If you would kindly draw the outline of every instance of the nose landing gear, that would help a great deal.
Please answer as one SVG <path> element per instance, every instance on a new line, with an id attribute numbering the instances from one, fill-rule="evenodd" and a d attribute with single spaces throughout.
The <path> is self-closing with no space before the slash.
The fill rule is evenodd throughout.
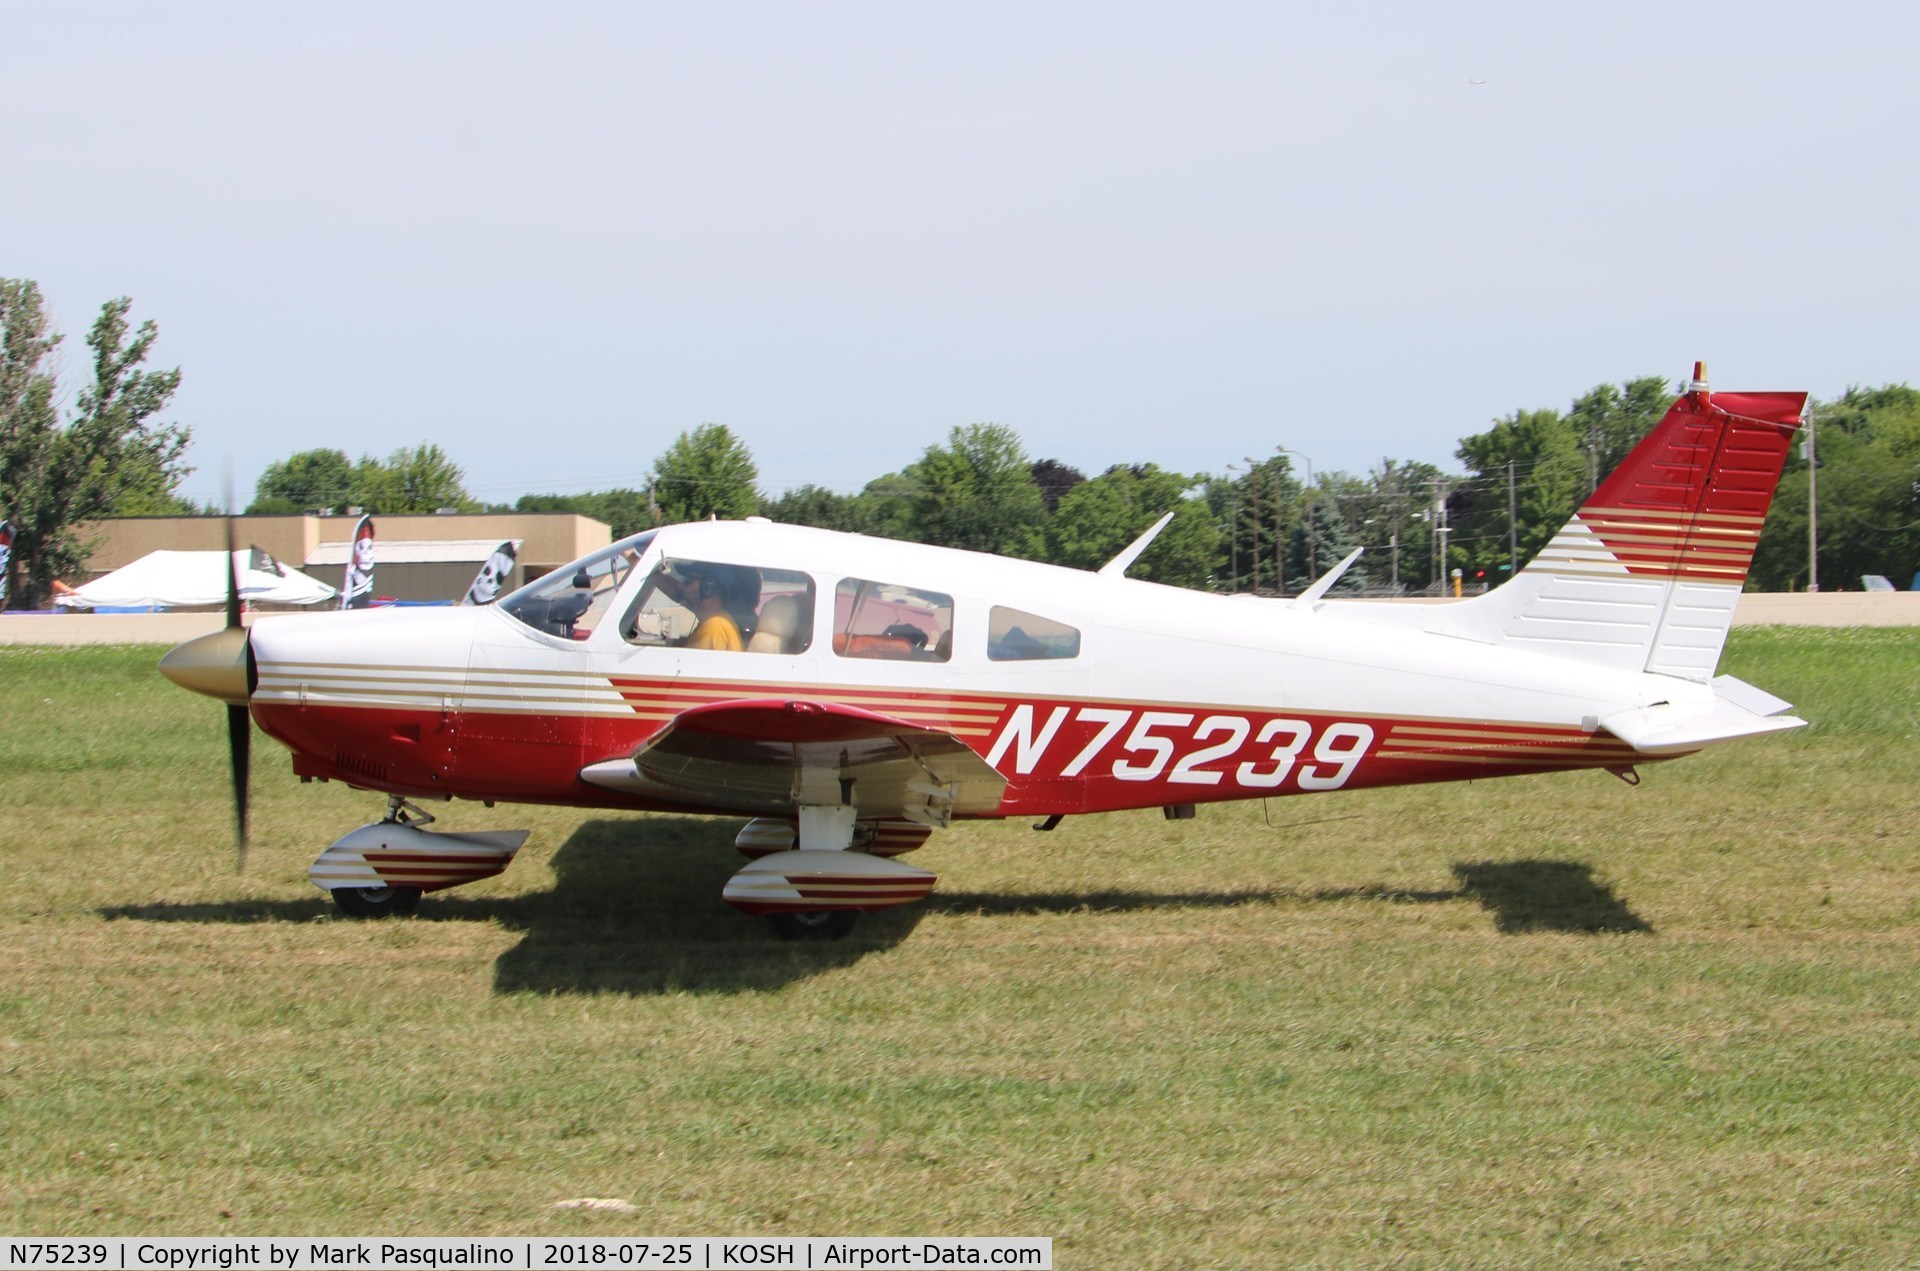
<path id="1" fill-rule="evenodd" d="M 434 832 L 423 828 L 435 818 L 399 796 L 390 796 L 387 814 L 381 821 L 356 829 L 335 842 L 311 866 L 310 880 L 333 895 L 335 905 L 343 914 L 358 918 L 379 918 L 413 913 L 422 894 L 501 874 L 531 831 Z"/>

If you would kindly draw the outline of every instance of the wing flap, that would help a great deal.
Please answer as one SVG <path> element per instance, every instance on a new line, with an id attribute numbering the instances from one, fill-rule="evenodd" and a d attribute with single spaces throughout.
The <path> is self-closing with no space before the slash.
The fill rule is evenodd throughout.
<path id="1" fill-rule="evenodd" d="M 795 816 L 802 805 L 852 806 L 860 819 L 899 818 L 942 825 L 954 815 L 981 815 L 998 808 L 1006 781 L 956 735 L 854 707 L 807 699 L 754 699 L 703 705 L 683 711 L 628 758 L 612 759 L 583 768 L 581 778 L 602 788 L 719 811 L 759 816 Z"/>

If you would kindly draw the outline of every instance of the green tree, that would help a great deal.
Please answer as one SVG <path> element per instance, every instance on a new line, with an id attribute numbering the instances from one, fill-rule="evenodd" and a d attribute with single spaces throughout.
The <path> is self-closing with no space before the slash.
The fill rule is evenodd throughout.
<path id="1" fill-rule="evenodd" d="M 43 363 L 62 338 L 51 330 L 38 285 L 28 280 L 0 279 L 0 331 L 4 331 L 4 349 L 0 351 L 0 512 L 14 521 L 16 533 L 11 565 L 13 602 L 27 608 L 44 604 L 55 578 L 81 568 L 89 546 L 78 530 L 83 523 L 110 515 L 140 515 L 193 510 L 176 492 L 189 469 L 181 462 L 191 437 L 187 429 L 153 421 L 168 406 L 181 378 L 178 370 L 152 371 L 142 369 L 158 333 L 150 319 L 129 337 L 127 297 L 105 302 L 86 342 L 92 354 L 92 383 L 78 395 L 74 416 L 63 426 L 58 414 L 55 376 Z"/>
<path id="2" fill-rule="evenodd" d="M 246 510 L 248 514 L 278 514 L 323 511 L 342 513 L 352 501 L 354 465 L 342 450 L 321 448 L 299 452 L 282 461 L 267 466 L 256 483 L 255 498 Z"/>
<path id="3" fill-rule="evenodd" d="M 1288 527 L 1302 515 L 1304 488 L 1292 475 L 1291 460 L 1279 454 L 1242 469 L 1229 463 L 1234 477 L 1209 486 L 1205 498 L 1216 515 L 1216 522 L 1231 527 L 1222 538 L 1221 558 L 1216 564 L 1216 574 L 1230 583 L 1225 590 L 1274 594 L 1286 584 L 1297 590 L 1305 583 L 1287 576 L 1283 552 Z"/>
<path id="4" fill-rule="evenodd" d="M 1046 510 L 1049 516 L 1055 513 L 1065 495 L 1087 479 L 1082 472 L 1058 460 L 1044 459 L 1034 463 L 1031 468 L 1032 478 L 1041 491 Z"/>
<path id="5" fill-rule="evenodd" d="M 902 474 L 911 484 L 910 517 L 904 536 L 926 543 L 1033 559 L 1044 554 L 1045 509 L 1041 491 L 1032 478 L 1032 466 L 1014 430 L 999 424 L 981 423 L 951 429 L 947 448 L 932 446 Z"/>
<path id="6" fill-rule="evenodd" d="M 1170 510 L 1175 516 L 1130 570 L 1130 576 L 1177 586 L 1203 588 L 1209 585 L 1215 572 L 1222 531 L 1205 499 L 1187 497 L 1197 478 L 1160 470 L 1155 464 L 1117 465 L 1100 476 L 1073 486 L 1061 499 L 1048 531 L 1054 562 L 1076 568 L 1097 570 Z"/>
<path id="7" fill-rule="evenodd" d="M 1654 376 L 1633 379 L 1620 386 L 1600 384 L 1574 402 L 1565 419 L 1575 438 L 1577 448 L 1587 459 L 1588 473 L 1583 494 L 1591 492 L 1660 421 L 1676 394 L 1664 377 Z"/>
<path id="8" fill-rule="evenodd" d="M 178 368 L 162 371 L 141 370 L 158 334 L 156 323 L 147 319 L 129 340 L 127 316 L 133 302 L 125 296 L 105 303 L 86 341 L 93 354 L 94 383 L 79 396 L 77 416 L 67 430 L 68 480 L 96 483 L 108 501 L 107 514 L 121 516 L 189 514 L 195 509 L 177 494 L 178 483 L 193 470 L 182 463 L 191 435 L 185 428 L 149 422 L 168 406 L 182 378 Z"/>
<path id="9" fill-rule="evenodd" d="M 1450 567 L 1461 566 L 1470 580 L 1481 574 L 1490 585 L 1509 577 L 1515 558 L 1523 565 L 1564 525 L 1588 490 L 1588 469 L 1572 424 L 1555 410 L 1519 410 L 1495 423 L 1489 431 L 1463 438 L 1456 454 L 1471 473 L 1448 497 Z"/>
<path id="10" fill-rule="evenodd" d="M 57 542 L 47 543 L 37 527 L 50 526 L 52 494 L 47 485 L 47 473 L 60 437 L 55 378 L 41 363 L 63 338 L 51 332 L 38 286 L 30 281 L 0 279 L 0 433 L 0 519 L 11 518 L 16 531 L 5 595 L 16 605 L 35 608 L 55 569 L 44 559 L 49 550 L 58 550 Z"/>
<path id="11" fill-rule="evenodd" d="M 257 513 L 284 513 L 326 509 L 341 512 L 357 508 L 376 515 L 430 514 L 449 507 L 462 512 L 479 511 L 482 505 L 464 488 L 464 471 L 436 443 L 424 443 L 394 450 L 384 462 L 368 454 L 349 466 L 342 452 L 324 449 L 302 452 L 266 469 L 257 485 L 255 502 L 247 510 Z"/>
<path id="12" fill-rule="evenodd" d="M 853 517 L 861 532 L 879 537 L 910 541 L 915 539 L 916 498 L 919 492 L 918 483 L 903 473 L 888 473 L 869 481 L 854 498 Z"/>
<path id="13" fill-rule="evenodd" d="M 812 483 L 785 491 L 779 498 L 767 502 L 763 509 L 765 515 L 778 523 L 853 532 L 867 532 L 871 526 L 873 508 L 858 496 L 843 495 Z"/>
<path id="14" fill-rule="evenodd" d="M 1337 474 L 1339 488 L 1334 493 L 1356 544 L 1368 547 L 1364 559 L 1369 585 L 1398 593 L 1425 590 L 1432 578 L 1433 507 L 1439 490 L 1450 484 L 1435 465 L 1384 458 L 1364 481 Z"/>
<path id="15" fill-rule="evenodd" d="M 1824 591 L 1859 589 L 1862 574 L 1883 574 L 1904 588 L 1920 568 L 1920 392 L 1900 383 L 1876 389 L 1851 388 L 1834 403 L 1811 403 L 1817 462 L 1817 520 L 1820 588 Z M 1809 469 L 1798 444 L 1794 446 L 1757 549 L 1747 586 L 1761 590 L 1805 590 L 1809 582 Z"/>
<path id="16" fill-rule="evenodd" d="M 709 519 L 741 519 L 758 513 L 762 501 L 756 487 L 758 472 L 749 449 L 723 424 L 705 423 L 690 432 L 683 432 L 654 463 L 654 497 L 667 524 Z"/>
<path id="17" fill-rule="evenodd" d="M 531 494 L 521 496 L 512 509 L 521 512 L 564 512 L 593 518 L 609 525 L 613 539 L 624 538 L 658 524 L 658 518 L 646 492 L 626 487 L 568 495 L 550 494 Z"/>
<path id="18" fill-rule="evenodd" d="M 383 483 L 384 488 L 391 491 L 390 501 L 376 508 L 371 500 L 364 502 L 367 509 L 391 513 L 431 513 L 450 508 L 459 511 L 478 511 L 478 503 L 464 488 L 464 471 L 436 443 L 422 443 L 413 447 L 404 447 L 393 452 L 385 464 L 387 475 Z"/>
<path id="19" fill-rule="evenodd" d="M 1341 484 L 1340 474 L 1329 474 L 1316 486 L 1313 496 L 1307 500 L 1301 522 L 1290 532 L 1288 552 L 1291 575 L 1299 584 L 1293 591 L 1303 590 L 1336 565 L 1358 546 L 1344 517 L 1334 488 Z M 1335 593 L 1356 593 L 1365 589 L 1368 582 L 1368 571 L 1363 561 L 1357 561 L 1340 578 L 1333 589 Z"/>

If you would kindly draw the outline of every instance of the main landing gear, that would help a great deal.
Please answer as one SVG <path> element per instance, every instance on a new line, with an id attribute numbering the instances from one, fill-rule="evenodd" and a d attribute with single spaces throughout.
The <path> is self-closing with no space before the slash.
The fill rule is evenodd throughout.
<path id="1" fill-rule="evenodd" d="M 936 883 L 936 875 L 892 859 L 891 855 L 917 847 L 926 838 L 926 825 L 908 822 L 906 832 L 886 821 L 860 827 L 853 805 L 801 805 L 795 822 L 765 818 L 753 820 L 740 833 L 735 845 L 752 860 L 728 880 L 722 898 L 745 914 L 764 916 L 779 938 L 798 941 L 840 940 L 852 932 L 860 913 L 922 900 Z"/>

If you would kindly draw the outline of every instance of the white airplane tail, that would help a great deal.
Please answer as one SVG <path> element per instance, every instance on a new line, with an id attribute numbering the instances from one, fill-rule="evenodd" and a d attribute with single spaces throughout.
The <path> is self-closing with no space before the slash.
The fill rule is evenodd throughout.
<path id="1" fill-rule="evenodd" d="M 1423 627 L 1486 642 L 1510 645 L 1614 669 L 1660 673 L 1700 682 L 1711 681 L 1807 394 L 1801 393 L 1710 393 L 1699 366 L 1693 384 L 1537 556 L 1510 581 L 1481 597 L 1427 611 Z"/>

